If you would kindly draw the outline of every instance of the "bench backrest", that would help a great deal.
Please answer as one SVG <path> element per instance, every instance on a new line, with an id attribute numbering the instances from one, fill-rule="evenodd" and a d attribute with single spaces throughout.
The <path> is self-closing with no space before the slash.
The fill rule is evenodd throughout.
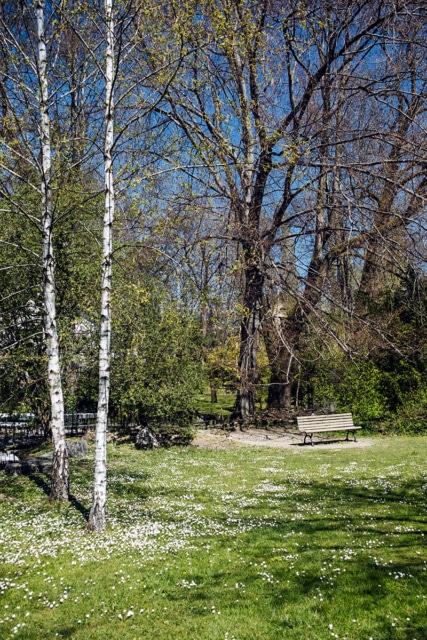
<path id="1" fill-rule="evenodd" d="M 325 428 L 328 426 L 335 427 L 350 427 L 354 426 L 352 414 L 350 413 L 344 413 L 342 414 L 316 415 L 308 416 L 303 416 L 297 417 L 297 423 L 300 430 L 308 429 Z"/>

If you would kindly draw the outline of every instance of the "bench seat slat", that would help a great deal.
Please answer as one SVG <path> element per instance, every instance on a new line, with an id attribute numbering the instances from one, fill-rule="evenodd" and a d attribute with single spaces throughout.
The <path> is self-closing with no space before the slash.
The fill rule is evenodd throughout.
<path id="1" fill-rule="evenodd" d="M 309 418 L 298 418 L 299 423 L 300 422 L 306 423 L 317 422 L 326 422 L 324 421 L 333 422 L 353 422 L 352 417 L 348 416 L 339 417 L 335 417 L 332 419 L 328 419 L 327 415 L 323 417 L 315 416 L 317 417 Z"/>
<path id="2" fill-rule="evenodd" d="M 341 418 L 328 419 L 326 416 L 321 418 L 321 417 L 316 416 L 315 418 L 309 418 L 305 419 L 298 418 L 299 423 L 300 422 L 306 423 L 319 422 L 323 422 L 327 421 L 332 422 L 347 422 L 345 421 L 351 422 L 353 421 L 351 417 L 345 416 Z"/>
<path id="3" fill-rule="evenodd" d="M 299 417 L 298 420 L 302 421 L 306 421 L 321 420 L 330 419 L 331 421 L 338 420 L 352 420 L 352 416 L 350 415 L 346 415 L 338 416 L 340 415 L 329 416 L 325 415 L 323 416 L 315 416 Z"/>
<path id="4" fill-rule="evenodd" d="M 298 416 L 299 421 L 300 420 L 306 420 L 319 418 L 320 419 L 338 419 L 343 417 L 347 417 L 352 418 L 352 413 L 348 412 L 346 413 L 324 414 L 317 414 Z"/>
<path id="5" fill-rule="evenodd" d="M 320 428 L 324 427 L 328 425 L 333 426 L 352 427 L 354 423 L 345 421 L 347 422 L 341 422 L 327 423 L 329 422 L 321 423 L 318 422 L 314 423 L 303 423 L 298 425 L 299 428 L 313 428 L 320 427 Z"/>
<path id="6" fill-rule="evenodd" d="M 319 432 L 333 431 L 346 430 L 357 430 L 362 428 L 359 426 L 351 425 L 353 426 L 326 426 L 326 425 L 323 427 L 306 427 L 308 428 L 299 427 L 299 430 L 305 432 L 314 432 L 312 433 Z"/>
<path id="7" fill-rule="evenodd" d="M 340 423 L 334 422 L 336 423 L 323 423 L 299 424 L 298 427 L 300 429 L 322 428 L 326 428 L 327 426 L 334 427 L 350 428 L 354 426 L 354 423 Z"/>
<path id="8" fill-rule="evenodd" d="M 308 429 L 313 429 L 317 428 L 321 429 L 325 429 L 329 427 L 332 428 L 344 428 L 342 429 L 352 428 L 357 425 L 352 424 L 354 423 L 328 423 L 322 424 L 317 423 L 313 424 L 308 424 L 298 425 L 298 428 L 303 430 Z"/>

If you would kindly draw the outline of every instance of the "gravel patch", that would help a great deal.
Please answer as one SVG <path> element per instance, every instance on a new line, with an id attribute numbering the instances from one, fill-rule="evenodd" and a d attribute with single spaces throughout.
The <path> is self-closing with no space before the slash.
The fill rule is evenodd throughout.
<path id="1" fill-rule="evenodd" d="M 215 429 L 202 429 L 197 432 L 195 437 L 192 442 L 192 445 L 198 448 L 203 448 L 222 449 L 230 447 L 249 446 L 255 446 L 279 448 L 287 448 L 316 449 L 321 448 L 338 449 L 346 447 L 359 448 L 367 447 L 371 446 L 375 443 L 374 439 L 361 437 L 357 442 L 350 441 L 345 440 L 345 434 L 329 438 L 322 436 L 313 437 L 313 447 L 309 444 L 303 445 L 304 438 L 301 433 L 293 433 L 289 431 L 254 429 L 248 429 L 243 431 L 227 432 Z"/>

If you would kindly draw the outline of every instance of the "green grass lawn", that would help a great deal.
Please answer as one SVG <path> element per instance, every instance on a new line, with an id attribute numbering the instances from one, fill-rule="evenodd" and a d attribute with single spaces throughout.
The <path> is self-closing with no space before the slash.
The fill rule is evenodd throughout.
<path id="1" fill-rule="evenodd" d="M 378 439 L 372 447 L 335 449 L 308 447 L 282 450 L 253 448 L 218 450 L 174 449 L 140 453 L 129 445 L 109 446 L 109 531 L 102 535 L 85 534 L 85 518 L 90 501 L 93 466 L 90 458 L 72 461 L 71 504 L 63 506 L 48 505 L 44 476 L 10 478 L 0 473 L 0 638 L 48 639 L 53 638 L 97 639 L 220 640 L 319 640 L 335 638 L 351 640 L 421 640 L 427 637 L 426 470 L 425 437 Z"/>
<path id="2" fill-rule="evenodd" d="M 209 389 L 205 389 L 204 393 L 200 394 L 197 399 L 197 403 L 196 407 L 199 412 L 216 416 L 220 419 L 226 419 L 232 414 L 234 407 L 236 396 L 236 394 L 227 390 L 221 388 L 217 390 L 217 403 L 212 403 L 210 400 L 210 393 Z"/>
<path id="3" fill-rule="evenodd" d="M 212 404 L 210 397 L 210 391 L 207 387 L 197 398 L 196 409 L 199 413 L 210 414 L 220 420 L 228 419 L 233 413 L 235 407 L 236 393 L 220 387 L 217 391 L 217 402 Z M 266 409 L 266 397 L 259 397 L 256 403 L 257 409 L 261 411 Z"/>

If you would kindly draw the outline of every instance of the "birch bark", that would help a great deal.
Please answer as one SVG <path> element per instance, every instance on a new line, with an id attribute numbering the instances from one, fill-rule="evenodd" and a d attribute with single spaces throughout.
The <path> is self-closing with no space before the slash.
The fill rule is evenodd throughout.
<path id="1" fill-rule="evenodd" d="M 111 310 L 110 304 L 112 269 L 112 228 L 114 217 L 114 201 L 115 197 L 112 155 L 114 140 L 114 20 L 112 0 L 105 0 L 105 12 L 107 31 L 105 66 L 105 130 L 104 153 L 105 205 L 103 228 L 103 259 L 102 264 L 100 337 L 99 350 L 99 388 L 96 433 L 95 470 L 93 500 L 92 506 L 89 516 L 88 531 L 103 531 L 106 527 L 106 505 L 107 495 L 106 491 L 107 477 L 106 454 L 106 440 L 110 379 Z"/>
<path id="2" fill-rule="evenodd" d="M 48 377 L 51 407 L 51 420 L 53 451 L 53 467 L 50 500 L 68 501 L 69 476 L 68 463 L 68 454 L 66 444 L 64 421 L 64 407 L 60 368 L 59 345 L 56 321 L 55 281 L 54 266 L 54 257 L 52 241 L 52 224 L 53 226 L 51 187 L 51 146 L 50 123 L 48 108 L 48 87 L 44 0 L 38 0 L 36 4 L 37 33 L 38 41 L 38 68 L 40 91 L 40 107 L 41 150 L 42 168 L 41 184 L 42 204 L 42 243 L 43 261 L 44 321 L 46 348 L 48 359 Z"/>

